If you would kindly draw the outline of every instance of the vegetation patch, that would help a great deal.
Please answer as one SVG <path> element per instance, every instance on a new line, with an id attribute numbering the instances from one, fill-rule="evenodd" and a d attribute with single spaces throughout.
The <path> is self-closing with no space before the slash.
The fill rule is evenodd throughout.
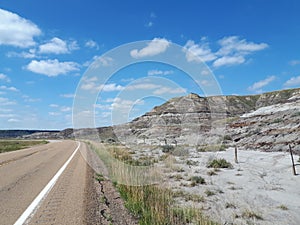
<path id="1" fill-rule="evenodd" d="M 278 206 L 279 209 L 284 210 L 288 210 L 288 207 L 282 204 L 283 205 Z"/>
<path id="2" fill-rule="evenodd" d="M 163 154 L 164 153 L 171 153 L 174 149 L 175 147 L 171 145 L 164 145 L 162 146 L 161 146 Z"/>
<path id="3" fill-rule="evenodd" d="M 233 167 L 231 163 L 222 158 L 223 159 L 215 159 L 209 162 L 208 161 L 207 167 L 210 168 L 228 168 L 232 169 Z"/>
<path id="4" fill-rule="evenodd" d="M 215 195 L 215 192 L 212 191 L 207 189 L 205 192 L 205 193 L 207 196 L 207 197 Z"/>
<path id="5" fill-rule="evenodd" d="M 191 183 L 190 185 L 193 187 L 199 184 L 206 184 L 205 179 L 200 176 L 193 176 L 188 180 L 192 182 Z"/>
<path id="6" fill-rule="evenodd" d="M 250 210 L 246 210 L 242 213 L 242 217 L 248 219 L 264 220 L 263 219 L 261 215 Z"/>
<path id="7" fill-rule="evenodd" d="M 205 152 L 220 151 L 225 151 L 226 149 L 226 145 L 222 144 L 217 144 L 215 145 L 209 145 L 197 146 L 197 151 L 200 152 Z"/>
<path id="8" fill-rule="evenodd" d="M 150 225 L 154 224 L 159 225 L 172 224 L 176 225 L 189 224 L 209 225 L 213 225 L 217 224 L 208 219 L 203 215 L 199 209 L 191 208 L 182 208 L 174 206 L 174 198 L 173 194 L 170 190 L 162 188 L 156 185 L 138 186 L 130 186 L 118 184 L 117 186 L 120 193 L 125 202 L 126 207 L 139 219 L 139 224 L 144 225 Z"/>
<path id="9" fill-rule="evenodd" d="M 0 153 L 13 151 L 22 149 L 34 146 L 35 145 L 47 144 L 48 142 L 49 141 L 41 140 L 0 140 Z"/>

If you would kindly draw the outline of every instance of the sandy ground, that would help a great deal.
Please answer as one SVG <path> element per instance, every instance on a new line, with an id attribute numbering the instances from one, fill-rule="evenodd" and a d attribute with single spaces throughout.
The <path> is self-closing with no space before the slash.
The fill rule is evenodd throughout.
<path id="1" fill-rule="evenodd" d="M 257 224 L 296 225 L 300 224 L 300 175 L 295 176 L 292 173 L 290 154 L 287 152 L 276 152 L 242 151 L 238 151 L 238 164 L 234 163 L 234 149 L 230 148 L 222 152 L 198 152 L 189 149 L 189 157 L 176 157 L 170 166 L 170 162 L 164 165 L 168 165 L 165 169 L 166 182 L 173 190 L 196 195 L 203 196 L 203 201 L 199 203 L 178 199 L 179 205 L 187 205 L 200 208 L 213 219 L 224 224 Z M 212 176 L 208 175 L 207 172 L 214 170 L 206 167 L 208 161 L 216 158 L 223 158 L 232 163 L 234 167 L 233 169 L 222 169 Z M 199 184 L 192 188 L 188 179 L 192 176 L 200 176 L 205 179 L 206 184 Z M 195 165 L 187 165 L 187 160 L 195 162 Z M 299 175 L 300 173 L 300 164 L 297 168 Z M 295 156 L 296 163 L 300 156 Z M 208 195 L 208 190 L 212 192 Z"/>

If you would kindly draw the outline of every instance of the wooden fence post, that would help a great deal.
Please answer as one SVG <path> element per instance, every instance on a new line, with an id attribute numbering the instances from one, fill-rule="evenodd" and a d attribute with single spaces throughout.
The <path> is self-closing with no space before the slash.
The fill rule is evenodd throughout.
<path id="1" fill-rule="evenodd" d="M 237 151 L 237 146 L 235 146 L 235 163 L 238 163 L 238 158 L 237 153 L 238 149 Z"/>
<path id="2" fill-rule="evenodd" d="M 296 171 L 295 166 L 293 155 L 292 149 L 290 144 L 289 147 L 291 158 L 292 164 L 293 174 L 296 175 L 297 175 Z"/>

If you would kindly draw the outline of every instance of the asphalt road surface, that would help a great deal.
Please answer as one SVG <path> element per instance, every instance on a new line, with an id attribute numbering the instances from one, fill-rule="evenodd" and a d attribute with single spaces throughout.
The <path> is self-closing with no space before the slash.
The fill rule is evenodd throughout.
<path id="1" fill-rule="evenodd" d="M 69 140 L 42 145 L 23 150 L 0 154 L 0 225 L 14 224 L 27 208 L 34 200 L 75 151 L 79 143 Z M 29 217 L 25 222 L 29 224 L 86 224 L 86 208 L 87 173 L 89 170 L 88 166 L 78 150 L 51 190 L 43 200 L 39 203 L 37 208 Z"/>

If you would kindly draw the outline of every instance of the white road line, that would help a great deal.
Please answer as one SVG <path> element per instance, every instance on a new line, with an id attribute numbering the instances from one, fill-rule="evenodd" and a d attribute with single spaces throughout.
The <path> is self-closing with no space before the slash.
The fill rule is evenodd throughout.
<path id="1" fill-rule="evenodd" d="M 60 176 L 68 165 L 74 156 L 77 152 L 80 147 L 81 143 L 79 141 L 77 147 L 74 151 L 72 155 L 70 157 L 65 163 L 54 176 L 45 187 L 34 200 L 23 213 L 14 224 L 15 225 L 20 225 L 25 224 L 26 220 L 33 215 L 35 211 L 36 211 L 43 200 L 44 199 L 45 199 L 47 195 L 53 187 L 57 181 Z"/>

